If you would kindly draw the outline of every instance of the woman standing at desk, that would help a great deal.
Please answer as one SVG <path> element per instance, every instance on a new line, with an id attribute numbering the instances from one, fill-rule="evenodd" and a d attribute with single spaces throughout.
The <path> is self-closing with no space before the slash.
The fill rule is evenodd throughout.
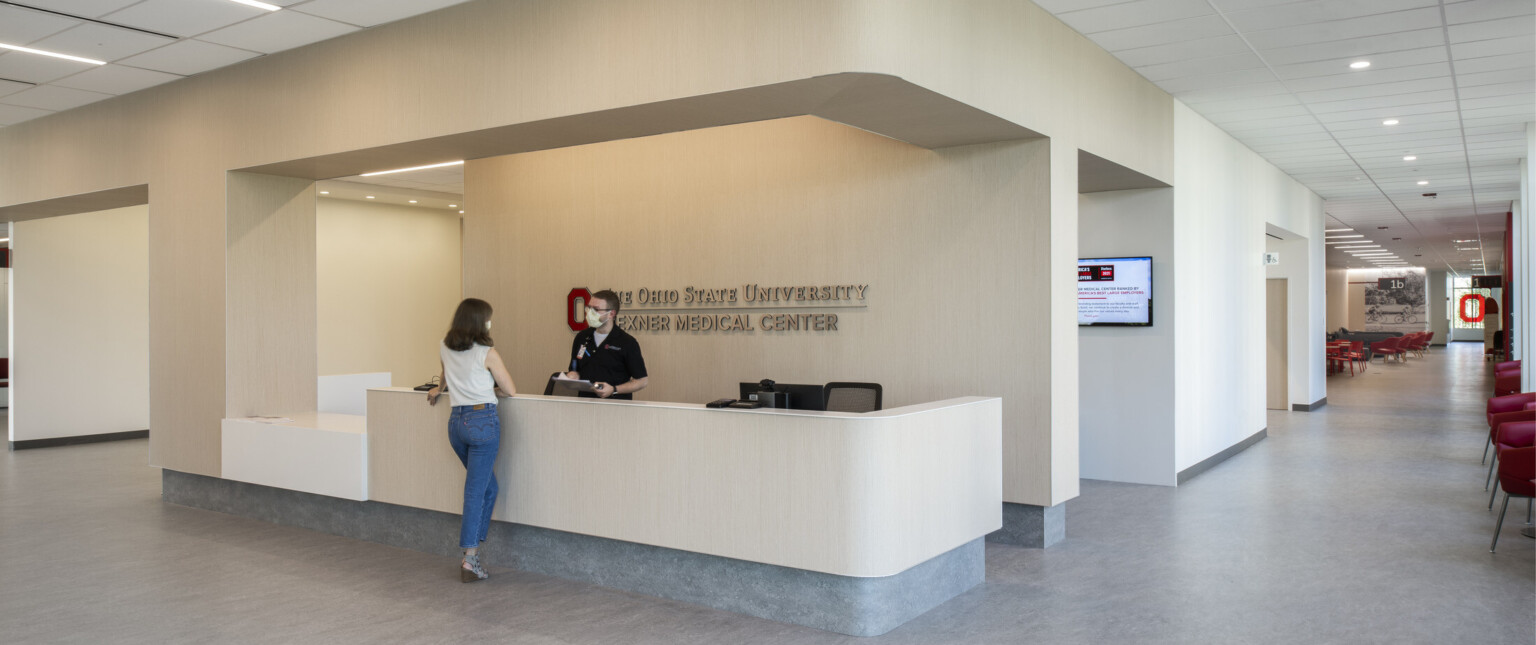
<path id="1" fill-rule="evenodd" d="M 442 374 L 439 386 L 428 391 L 428 403 L 434 406 L 446 385 L 453 406 L 448 431 L 450 444 L 466 470 L 460 544 L 465 554 L 461 566 L 461 580 L 466 583 L 488 578 L 479 556 L 478 547 L 487 537 L 492 510 L 498 494 L 498 483 L 493 472 L 500 441 L 500 422 L 497 410 L 497 394 L 509 397 L 515 394 L 515 387 L 490 337 L 492 307 L 483 300 L 469 298 L 462 301 L 455 312 L 451 326 L 440 347 Z"/>

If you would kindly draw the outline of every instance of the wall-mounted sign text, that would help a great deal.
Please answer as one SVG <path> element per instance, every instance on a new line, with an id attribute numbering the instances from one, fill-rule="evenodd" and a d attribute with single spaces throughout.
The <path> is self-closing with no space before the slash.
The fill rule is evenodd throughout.
<path id="1" fill-rule="evenodd" d="M 750 283 L 737 287 L 642 288 L 629 290 L 615 290 L 622 307 L 616 323 L 623 329 L 633 332 L 745 332 L 761 331 L 782 332 L 838 332 L 838 313 L 805 313 L 805 309 L 859 310 L 866 307 L 867 284 L 812 285 L 768 285 Z M 566 300 L 568 326 L 574 331 L 586 330 L 584 306 L 592 297 L 588 288 L 574 288 L 568 294 Z"/>

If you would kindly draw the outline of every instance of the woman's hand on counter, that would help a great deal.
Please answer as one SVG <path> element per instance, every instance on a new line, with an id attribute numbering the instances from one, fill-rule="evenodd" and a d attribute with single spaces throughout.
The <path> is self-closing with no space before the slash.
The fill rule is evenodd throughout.
<path id="1" fill-rule="evenodd" d="M 442 392 L 441 386 L 433 388 L 427 392 L 427 400 L 430 405 L 435 406 Z"/>

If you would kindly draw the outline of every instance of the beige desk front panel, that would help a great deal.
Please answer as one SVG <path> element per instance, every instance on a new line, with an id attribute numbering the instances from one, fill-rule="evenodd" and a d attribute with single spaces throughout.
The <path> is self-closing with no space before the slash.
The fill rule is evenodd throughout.
<path id="1" fill-rule="evenodd" d="M 503 438 L 495 472 L 502 488 L 494 519 L 590 535 L 860 578 L 893 575 L 1001 527 L 1000 398 L 968 397 L 865 414 L 707 409 L 699 405 L 520 396 L 502 401 Z M 369 495 L 371 500 L 456 513 L 462 510 L 463 469 L 447 444 L 448 401 L 429 408 L 423 393 L 393 387 L 368 391 Z"/>

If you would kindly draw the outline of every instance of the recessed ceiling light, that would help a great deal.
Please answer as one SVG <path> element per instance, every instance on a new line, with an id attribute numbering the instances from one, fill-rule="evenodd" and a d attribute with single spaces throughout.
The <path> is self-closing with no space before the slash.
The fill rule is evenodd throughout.
<path id="1" fill-rule="evenodd" d="M 1336 247 L 1337 249 L 1342 250 L 1349 250 L 1353 249 L 1355 250 L 1364 249 L 1381 248 L 1380 245 L 1376 245 L 1362 245 L 1340 246 Z"/>
<path id="2" fill-rule="evenodd" d="M 368 195 L 364 197 L 367 199 L 375 199 L 375 196 L 372 195 Z"/>
<path id="3" fill-rule="evenodd" d="M 1325 239 L 1333 240 L 1334 239 L 1359 238 L 1363 238 L 1365 236 L 1362 234 L 1353 234 L 1351 235 L 1325 235 Z"/>
<path id="4" fill-rule="evenodd" d="M 1414 161 L 1418 158 L 1417 157 L 1413 155 L 1403 156 L 1403 161 Z"/>
<path id="5" fill-rule="evenodd" d="M 455 161 L 412 167 L 364 173 L 360 176 L 367 177 L 428 169 L 458 165 L 463 165 L 463 160 Z"/>
<path id="6" fill-rule="evenodd" d="M 1349 232 L 1355 230 L 1351 228 L 1339 228 L 1337 229 L 1325 229 L 1325 233 L 1344 232 Z"/>
<path id="7" fill-rule="evenodd" d="M 458 210 L 459 214 L 464 214 L 465 211 L 463 210 Z"/>
<path id="8" fill-rule="evenodd" d="M 457 205 L 455 204 L 451 204 L 447 207 L 452 208 L 457 208 Z"/>
<path id="9" fill-rule="evenodd" d="M 1456 239 L 1452 241 L 1455 243 L 1471 243 L 1478 241 L 1475 239 Z"/>
<path id="10" fill-rule="evenodd" d="M 1421 180 L 1415 183 L 1417 183 L 1417 185 L 1428 185 L 1429 181 L 1425 180 Z"/>
<path id="11" fill-rule="evenodd" d="M 59 53 L 25 47 L 3 43 L 0 43 L 0 48 L 21 52 L 63 59 L 96 65 L 104 65 L 108 63 L 103 61 Z"/>
<path id="12" fill-rule="evenodd" d="M 320 194 L 323 195 L 328 195 L 329 193 L 329 191 L 320 191 Z"/>
<path id="13" fill-rule="evenodd" d="M 1383 125 L 1389 126 L 1398 125 L 1400 121 L 1397 119 L 1388 119 L 1383 121 Z"/>
<path id="14" fill-rule="evenodd" d="M 1380 230 L 1385 230 L 1389 228 L 1388 226 L 1378 226 L 1377 229 Z"/>
<path id="15" fill-rule="evenodd" d="M 414 204 L 418 203 L 418 200 L 409 200 L 409 203 Z"/>
<path id="16" fill-rule="evenodd" d="M 257 0 L 229 0 L 231 1 L 240 4 L 258 8 L 268 11 L 277 11 L 282 8 L 265 2 L 261 2 Z"/>
<path id="17" fill-rule="evenodd" d="M 1357 61 L 1352 63 L 1348 66 L 1352 69 L 1364 69 L 1370 67 L 1371 63 L 1368 61 Z"/>

